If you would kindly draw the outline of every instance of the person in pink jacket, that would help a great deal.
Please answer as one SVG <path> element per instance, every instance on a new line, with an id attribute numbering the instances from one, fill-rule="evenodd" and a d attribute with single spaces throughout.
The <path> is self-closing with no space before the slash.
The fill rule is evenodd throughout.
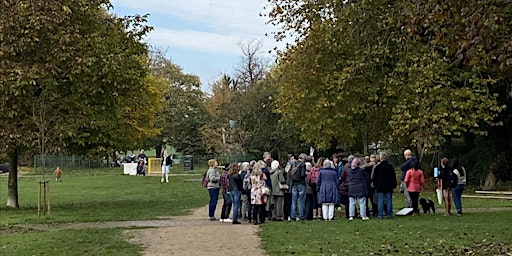
<path id="1" fill-rule="evenodd" d="M 425 182 L 424 177 L 423 171 L 419 168 L 419 164 L 416 160 L 411 163 L 412 168 L 407 171 L 404 181 L 411 198 L 413 211 L 413 215 L 417 215 L 419 214 L 418 207 L 418 203 L 419 195 L 421 191 L 421 187 L 424 182 Z"/>

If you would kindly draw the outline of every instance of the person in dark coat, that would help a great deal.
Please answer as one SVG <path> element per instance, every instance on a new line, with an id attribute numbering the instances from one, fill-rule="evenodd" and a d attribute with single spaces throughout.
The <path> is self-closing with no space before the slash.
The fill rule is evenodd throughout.
<path id="1" fill-rule="evenodd" d="M 366 216 L 366 198 L 368 193 L 367 186 L 367 181 L 364 169 L 360 167 L 361 162 L 358 158 L 354 158 L 351 163 L 351 167 L 348 171 L 347 175 L 348 183 L 348 191 L 350 204 L 349 209 L 349 213 L 350 215 L 349 220 L 353 220 L 355 215 L 356 201 L 359 202 L 361 217 L 363 221 L 370 219 Z"/>
<path id="2" fill-rule="evenodd" d="M 381 162 L 374 169 L 372 178 L 374 187 L 377 192 L 378 196 L 378 217 L 379 219 L 383 218 L 384 204 L 386 203 L 387 208 L 386 211 L 388 218 L 392 218 L 393 214 L 392 209 L 393 208 L 392 201 L 392 194 L 397 185 L 397 181 L 395 171 L 393 166 L 387 162 L 388 155 L 384 151 L 380 155 Z"/>
<path id="3" fill-rule="evenodd" d="M 317 182 L 318 199 L 318 203 L 322 205 L 322 214 L 323 219 L 331 221 L 334 217 L 334 210 L 335 204 L 340 202 L 338 190 L 339 182 L 337 171 L 334 167 L 334 164 L 330 160 L 326 159 L 323 163 L 323 168 L 320 170 Z"/>

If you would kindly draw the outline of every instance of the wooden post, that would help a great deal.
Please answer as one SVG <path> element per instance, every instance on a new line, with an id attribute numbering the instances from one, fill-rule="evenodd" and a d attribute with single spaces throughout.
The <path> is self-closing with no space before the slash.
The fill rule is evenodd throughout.
<path id="1" fill-rule="evenodd" d="M 41 181 L 39 181 L 38 184 L 39 184 L 38 195 L 38 216 L 40 216 L 41 212 Z"/>
<path id="2" fill-rule="evenodd" d="M 50 216 L 50 183 L 49 180 L 45 181 L 46 184 L 47 182 L 47 187 L 46 185 L 47 191 L 47 202 L 48 216 Z"/>

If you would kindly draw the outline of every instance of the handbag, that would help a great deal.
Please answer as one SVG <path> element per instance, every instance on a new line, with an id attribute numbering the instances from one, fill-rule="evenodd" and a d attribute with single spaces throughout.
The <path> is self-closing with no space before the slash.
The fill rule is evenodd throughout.
<path id="1" fill-rule="evenodd" d="M 268 187 L 264 186 L 260 188 L 262 189 L 261 190 L 262 194 L 266 195 L 270 195 L 270 189 Z"/>
<path id="2" fill-rule="evenodd" d="M 290 187 L 286 184 L 279 183 L 279 189 L 284 190 L 290 189 L 288 188 Z"/>

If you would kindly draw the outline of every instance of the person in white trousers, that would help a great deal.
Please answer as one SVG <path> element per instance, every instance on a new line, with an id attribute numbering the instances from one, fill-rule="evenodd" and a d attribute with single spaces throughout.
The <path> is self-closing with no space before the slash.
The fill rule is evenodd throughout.
<path id="1" fill-rule="evenodd" d="M 330 160 L 326 159 L 323 163 L 318 176 L 317 183 L 318 199 L 318 203 L 322 205 L 322 216 L 325 221 L 331 221 L 334 217 L 334 209 L 335 203 L 339 203 L 339 196 L 338 189 L 339 181 L 336 170 L 333 163 Z"/>
<path id="2" fill-rule="evenodd" d="M 169 156 L 167 151 L 165 149 L 162 156 L 163 159 L 162 164 L 162 177 L 161 182 L 165 182 L 164 181 L 168 183 L 169 181 L 169 171 L 172 167 L 172 160 L 171 156 Z"/>

